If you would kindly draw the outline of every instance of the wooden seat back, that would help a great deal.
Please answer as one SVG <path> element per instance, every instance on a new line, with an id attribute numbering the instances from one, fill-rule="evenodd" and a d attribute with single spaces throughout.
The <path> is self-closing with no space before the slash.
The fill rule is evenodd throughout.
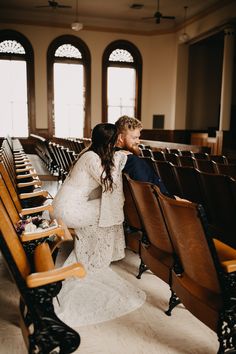
<path id="1" fill-rule="evenodd" d="M 209 247 L 214 248 L 213 242 L 209 239 L 207 239 L 204 230 L 199 214 L 198 205 L 187 201 L 174 200 L 164 196 L 160 192 L 158 195 L 163 212 L 174 248 L 178 255 L 183 267 L 185 275 L 194 282 L 214 293 L 220 294 L 221 290 L 214 261 Z"/>
<path id="2" fill-rule="evenodd" d="M 182 195 L 183 198 L 197 203 L 204 204 L 204 197 L 201 183 L 199 179 L 198 173 L 196 169 L 192 167 L 174 166 L 181 187 Z"/>
<path id="3" fill-rule="evenodd" d="M 181 155 L 179 156 L 180 166 L 184 166 L 185 168 L 185 166 L 190 167 L 197 168 L 197 166 L 196 159 L 194 157 L 190 156 L 183 155 L 181 156 Z"/>
<path id="4" fill-rule="evenodd" d="M 218 173 L 217 164 L 216 162 L 212 160 L 196 159 L 197 169 L 198 169 L 203 172 L 210 173 Z"/>
<path id="5" fill-rule="evenodd" d="M 204 207 L 205 207 L 209 222 L 213 226 L 213 230 L 216 238 L 218 238 L 222 241 L 235 248 L 236 248 L 235 229 L 236 231 L 236 202 L 233 194 L 230 185 L 234 186 L 236 182 L 231 180 L 229 176 L 205 173 L 203 172 L 198 172 L 201 183 L 203 188 L 204 198 Z"/>
<path id="6" fill-rule="evenodd" d="M 125 227 L 126 245 L 129 249 L 131 249 L 136 252 L 139 252 L 140 244 L 140 242 L 142 235 L 143 230 L 141 222 L 136 206 L 133 196 L 131 192 L 129 184 L 127 179 L 129 178 L 128 175 L 124 174 L 123 177 L 123 188 L 125 201 L 124 202 Z"/>
<path id="7" fill-rule="evenodd" d="M 168 234 L 158 202 L 155 193 L 158 188 L 150 183 L 144 182 L 135 181 L 129 178 L 128 177 L 128 182 L 131 188 L 133 196 L 135 200 L 142 224 L 148 238 L 149 242 L 159 249 L 169 253 L 173 253 L 173 250 Z"/>
<path id="8" fill-rule="evenodd" d="M 141 221 L 143 232 L 140 249 L 141 265 L 140 263 L 138 278 L 141 278 L 141 274 L 147 269 L 149 269 L 156 275 L 168 284 L 170 283 L 170 271 L 174 263 L 173 250 L 159 205 L 156 195 L 157 186 L 151 184 L 151 183 L 135 181 L 126 176 L 127 180 Z"/>
<path id="9" fill-rule="evenodd" d="M 16 233 L 14 226 L 13 226 L 5 208 L 1 199 L 0 200 L 0 228 L 2 241 L 6 244 L 13 261 L 15 263 L 16 267 L 20 274 L 22 279 L 25 281 L 28 275 L 30 274 L 31 270 L 30 264 L 27 257 L 22 244 L 19 239 L 18 235 Z"/>
<path id="10" fill-rule="evenodd" d="M 227 175 L 235 179 L 236 179 L 236 164 L 229 164 L 217 163 L 217 165 L 218 173 L 221 174 Z"/>
<path id="11" fill-rule="evenodd" d="M 167 161 L 155 161 L 157 167 L 158 173 L 158 174 L 164 183 L 168 191 L 171 195 L 176 195 L 183 198 L 181 188 L 178 178 L 178 177 L 174 168 L 174 166 L 171 162 Z"/>
<path id="12" fill-rule="evenodd" d="M 15 224 L 18 222 L 19 218 L 19 214 L 13 201 L 6 186 L 2 177 L 1 172 L 0 174 L 0 196 L 5 207 L 13 223 Z"/>

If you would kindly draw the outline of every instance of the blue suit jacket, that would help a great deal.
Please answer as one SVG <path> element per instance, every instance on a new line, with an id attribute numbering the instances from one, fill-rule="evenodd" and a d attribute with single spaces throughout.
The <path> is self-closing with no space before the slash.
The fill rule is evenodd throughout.
<path id="1" fill-rule="evenodd" d="M 154 184 L 158 186 L 163 194 L 167 195 L 167 196 L 171 197 L 171 196 L 167 190 L 163 182 L 157 175 L 155 172 L 148 163 L 144 160 L 135 155 L 131 154 L 129 155 L 128 155 L 126 164 L 124 168 L 123 172 L 126 173 L 134 180 L 145 182 L 149 182 Z"/>

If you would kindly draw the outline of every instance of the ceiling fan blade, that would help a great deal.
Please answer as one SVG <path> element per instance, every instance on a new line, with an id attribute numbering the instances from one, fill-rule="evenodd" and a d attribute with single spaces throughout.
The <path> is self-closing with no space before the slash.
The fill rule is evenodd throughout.
<path id="1" fill-rule="evenodd" d="M 175 18 L 175 16 L 161 16 L 162 19 L 169 19 L 174 20 Z"/>
<path id="2" fill-rule="evenodd" d="M 142 17 L 142 20 L 146 20 L 153 19 L 156 17 L 152 16 L 150 17 Z"/>
<path id="3" fill-rule="evenodd" d="M 66 5 L 57 5 L 58 8 L 72 8 L 72 6 Z"/>
<path id="4" fill-rule="evenodd" d="M 52 6 L 47 5 L 37 5 L 39 6 L 35 6 L 35 8 L 48 8 Z"/>

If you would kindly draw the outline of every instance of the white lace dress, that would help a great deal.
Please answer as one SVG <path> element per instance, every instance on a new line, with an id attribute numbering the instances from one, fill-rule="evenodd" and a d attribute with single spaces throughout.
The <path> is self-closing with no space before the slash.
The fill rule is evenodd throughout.
<path id="1" fill-rule="evenodd" d="M 86 276 L 82 279 L 70 278 L 63 283 L 62 289 L 54 303 L 55 312 L 60 319 L 70 326 L 75 328 L 81 326 L 97 323 L 113 319 L 136 309 L 142 305 L 145 300 L 145 293 L 122 278 L 109 267 L 111 262 L 123 258 L 125 245 L 123 229 L 123 206 L 124 202 L 122 180 L 122 170 L 126 162 L 127 156 L 121 152 L 116 152 L 114 159 L 115 165 L 113 173 L 114 188 L 113 192 L 101 193 L 100 177 L 102 169 L 99 157 L 93 152 L 89 151 L 84 154 L 75 165 L 71 174 L 65 181 L 55 198 L 53 202 L 55 217 L 61 217 L 68 226 L 75 229 L 78 239 L 75 238 L 74 249 L 66 260 L 65 265 L 78 261 L 82 263 L 87 271 Z"/>
<path id="2" fill-rule="evenodd" d="M 110 262 L 123 258 L 125 245 L 123 228 L 122 224 L 124 219 L 123 210 L 124 198 L 122 184 L 122 170 L 126 162 L 127 156 L 121 152 L 116 152 L 114 158 L 114 166 L 112 174 L 113 180 L 113 192 L 108 192 L 102 193 L 100 178 L 102 171 L 101 161 L 98 155 L 92 151 L 88 151 L 82 155 L 61 187 L 54 199 L 52 204 L 54 209 L 53 216 L 56 218 L 61 217 L 67 226 L 74 229 L 77 235 L 77 239 L 75 239 L 74 250 L 66 262 L 68 264 L 78 261 L 82 263 L 88 272 L 91 272 L 109 266 Z"/>

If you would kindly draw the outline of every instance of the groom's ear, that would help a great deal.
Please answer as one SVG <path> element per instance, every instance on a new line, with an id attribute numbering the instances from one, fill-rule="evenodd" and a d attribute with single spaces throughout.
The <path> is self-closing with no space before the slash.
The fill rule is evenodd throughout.
<path id="1" fill-rule="evenodd" d="M 121 132 L 119 135 L 118 133 L 117 141 L 117 145 L 122 145 L 124 142 L 124 136 Z"/>

